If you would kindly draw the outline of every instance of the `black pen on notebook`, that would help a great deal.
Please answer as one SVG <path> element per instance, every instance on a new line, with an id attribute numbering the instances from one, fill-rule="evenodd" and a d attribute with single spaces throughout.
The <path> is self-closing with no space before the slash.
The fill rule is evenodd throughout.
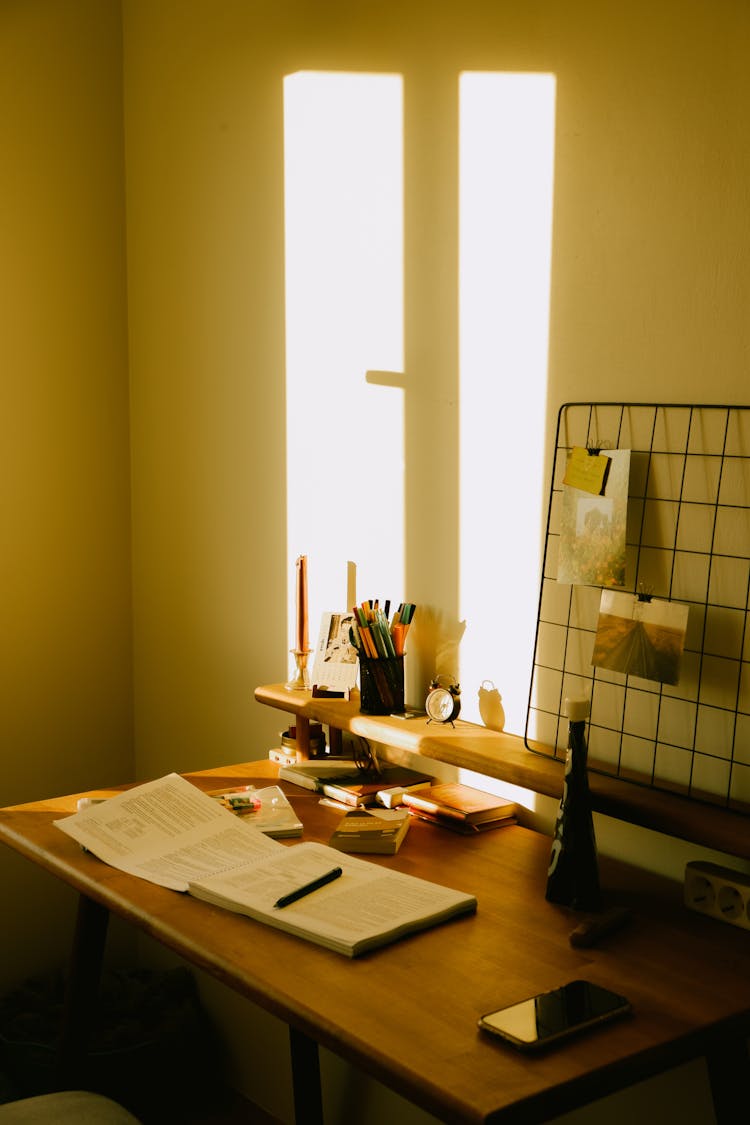
<path id="1" fill-rule="evenodd" d="M 291 892 L 280 897 L 274 904 L 274 909 L 283 908 L 295 902 L 340 877 L 343 872 L 341 867 L 337 867 Z"/>

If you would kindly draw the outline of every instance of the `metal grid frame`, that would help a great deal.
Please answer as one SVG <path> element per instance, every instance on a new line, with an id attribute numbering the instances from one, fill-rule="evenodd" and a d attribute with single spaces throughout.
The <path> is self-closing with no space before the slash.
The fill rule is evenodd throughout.
<path id="1" fill-rule="evenodd" d="M 750 406 L 595 402 L 562 404 L 558 414 L 525 739 L 527 748 L 537 753 L 564 758 L 567 741 L 566 696 L 588 694 L 592 700 L 588 727 L 590 768 L 599 773 L 750 814 L 750 442 Z M 591 666 L 602 587 L 556 582 L 564 471 L 572 447 L 630 449 L 625 583 L 617 590 L 688 603 L 688 624 L 678 684 L 669 685 Z"/>

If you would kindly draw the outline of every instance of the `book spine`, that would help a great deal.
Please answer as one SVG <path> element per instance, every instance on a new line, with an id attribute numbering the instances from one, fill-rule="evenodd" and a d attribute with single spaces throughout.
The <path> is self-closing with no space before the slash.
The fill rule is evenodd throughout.
<path id="1" fill-rule="evenodd" d="M 335 785 L 323 783 L 321 787 L 324 794 L 329 797 L 341 803 L 354 807 L 358 807 L 361 803 L 361 799 L 359 795 L 337 787 Z"/>
<path id="2" fill-rule="evenodd" d="M 288 771 L 281 767 L 279 771 L 279 778 L 287 781 L 309 790 L 316 791 L 319 787 L 318 782 L 313 778 L 308 777 Z"/>

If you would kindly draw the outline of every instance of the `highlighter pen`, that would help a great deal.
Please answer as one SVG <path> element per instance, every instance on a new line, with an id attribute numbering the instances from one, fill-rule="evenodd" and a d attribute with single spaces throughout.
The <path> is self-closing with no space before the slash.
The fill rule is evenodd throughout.
<path id="1" fill-rule="evenodd" d="M 283 908 L 295 902 L 340 877 L 343 872 L 341 867 L 337 867 L 293 891 L 280 897 L 274 904 L 274 909 Z"/>

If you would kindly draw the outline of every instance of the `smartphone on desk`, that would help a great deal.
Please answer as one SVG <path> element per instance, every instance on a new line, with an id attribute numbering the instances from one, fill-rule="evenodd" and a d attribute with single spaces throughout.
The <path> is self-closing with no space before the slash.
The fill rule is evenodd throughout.
<path id="1" fill-rule="evenodd" d="M 574 980 L 560 987 L 479 1017 L 478 1025 L 483 1031 L 501 1038 L 520 1050 L 533 1051 L 561 1041 L 581 1031 L 631 1012 L 633 1008 L 625 997 L 585 980 Z"/>

